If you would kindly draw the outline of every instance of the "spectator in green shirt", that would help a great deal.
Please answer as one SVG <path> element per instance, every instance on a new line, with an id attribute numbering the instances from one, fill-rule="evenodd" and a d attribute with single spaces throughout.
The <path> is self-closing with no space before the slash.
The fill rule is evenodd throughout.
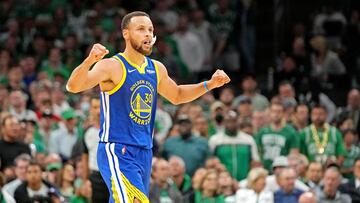
<path id="1" fill-rule="evenodd" d="M 344 143 L 347 153 L 345 156 L 345 158 L 342 169 L 341 170 L 343 177 L 347 178 L 348 179 L 353 179 L 354 177 L 353 172 L 354 168 L 353 168 L 355 164 L 355 160 L 360 156 L 360 148 L 356 145 L 355 144 L 355 138 L 357 137 L 357 133 L 356 130 L 352 129 L 348 129 L 348 130 L 343 131 Z"/>
<path id="2" fill-rule="evenodd" d="M 185 169 L 186 169 L 185 163 L 182 158 L 181 158 L 177 156 L 173 156 L 171 157 L 170 157 L 169 161 L 171 173 L 172 178 L 175 184 L 184 197 L 185 196 L 186 196 L 192 188 L 192 184 L 191 177 L 185 173 Z"/>
<path id="3" fill-rule="evenodd" d="M 225 199 L 223 195 L 219 195 L 217 194 L 219 183 L 219 176 L 217 171 L 213 169 L 208 169 L 200 184 L 200 187 L 198 191 L 195 191 L 194 196 L 194 203 L 225 203 Z"/>
<path id="4" fill-rule="evenodd" d="M 69 70 L 67 70 L 65 65 L 62 63 L 61 58 L 61 51 L 59 48 L 53 47 L 55 48 L 50 49 L 48 59 L 44 61 L 40 70 L 46 72 L 48 75 L 49 79 L 53 80 L 55 76 L 55 72 L 62 72 L 66 77 L 67 79 L 70 75 L 70 74 Z"/>
<path id="5" fill-rule="evenodd" d="M 238 117 L 236 112 L 230 111 L 225 114 L 224 120 L 225 130 L 224 132 L 220 132 L 211 137 L 209 141 L 209 146 L 212 153 L 220 159 L 221 163 L 225 165 L 226 169 L 230 172 L 231 176 L 235 178 L 239 181 L 245 178 L 252 165 L 260 162 L 260 161 L 256 144 L 252 136 L 238 130 L 237 121 Z"/>
<path id="6" fill-rule="evenodd" d="M 150 187 L 150 191 L 149 198 L 150 202 L 158 202 L 162 203 L 163 202 L 182 203 L 182 196 L 180 192 L 174 184 L 170 180 L 171 176 L 170 171 L 170 167 L 169 162 L 161 158 L 158 159 L 153 162 L 152 174 L 153 180 Z"/>
<path id="7" fill-rule="evenodd" d="M 298 135 L 295 129 L 288 125 L 286 123 L 284 119 L 284 107 L 279 103 L 272 103 L 270 106 L 270 118 L 271 122 L 268 126 L 261 128 L 255 136 L 255 139 L 257 143 L 264 168 L 271 172 L 272 161 L 277 157 L 282 156 L 286 156 L 291 153 L 299 153 L 299 144 Z"/>
<path id="8" fill-rule="evenodd" d="M 312 123 L 300 132 L 301 153 L 307 156 L 310 161 L 316 161 L 324 164 L 331 162 L 337 162 L 341 166 L 344 161 L 344 156 L 346 155 L 346 151 L 344 145 L 342 136 L 340 132 L 336 127 L 331 125 L 326 122 L 327 114 L 326 108 L 321 105 L 316 105 L 312 108 L 311 115 L 311 119 Z"/>

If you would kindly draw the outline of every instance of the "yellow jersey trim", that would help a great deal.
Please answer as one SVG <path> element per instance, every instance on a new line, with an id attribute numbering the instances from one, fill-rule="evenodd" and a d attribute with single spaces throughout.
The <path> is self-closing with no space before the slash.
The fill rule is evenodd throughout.
<path id="1" fill-rule="evenodd" d="M 159 85 L 160 81 L 159 70 L 158 66 L 155 60 L 152 60 L 153 63 L 155 68 L 157 79 L 157 85 Z"/>
<path id="2" fill-rule="evenodd" d="M 127 191 L 127 195 L 130 202 L 132 202 L 135 198 L 139 200 L 143 203 L 150 203 L 150 202 L 146 195 L 141 191 L 133 185 L 130 182 L 123 173 L 121 173 L 122 179 L 125 185 L 126 191 Z"/>
<path id="3" fill-rule="evenodd" d="M 132 66 L 137 69 L 140 74 L 145 74 L 145 69 L 148 64 L 147 59 L 144 57 L 145 62 L 140 66 L 137 66 L 139 65 L 133 63 L 122 53 L 119 54 L 124 57 L 127 62 Z"/>
<path id="4" fill-rule="evenodd" d="M 114 179 L 115 178 L 111 177 L 111 185 L 112 195 L 115 202 L 116 203 L 120 203 L 119 195 L 121 194 L 118 194 L 115 186 Z"/>
<path id="5" fill-rule="evenodd" d="M 124 83 L 126 78 L 127 72 L 125 66 L 123 62 L 119 57 L 115 56 L 112 56 L 116 59 L 121 63 L 123 71 L 123 73 L 122 77 L 120 81 L 112 90 L 108 91 L 108 94 L 111 95 L 115 93 L 115 92 L 119 90 Z"/>

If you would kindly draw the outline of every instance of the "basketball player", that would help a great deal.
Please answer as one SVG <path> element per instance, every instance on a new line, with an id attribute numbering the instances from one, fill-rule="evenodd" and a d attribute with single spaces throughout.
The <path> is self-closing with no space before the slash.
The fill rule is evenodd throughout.
<path id="1" fill-rule="evenodd" d="M 145 203 L 149 202 L 148 195 L 149 191 L 152 155 L 152 139 L 158 93 L 174 104 L 180 104 L 194 100 L 210 90 L 224 85 L 231 80 L 223 70 L 217 70 L 209 81 L 190 85 L 178 85 L 169 77 L 166 69 L 163 64 L 146 56 L 150 55 L 155 39 L 153 35 L 154 27 L 147 13 L 137 11 L 128 14 L 123 18 L 121 27 L 126 46 L 124 52 L 117 54 L 111 58 L 101 59 L 110 52 L 100 44 L 94 44 L 88 56 L 72 73 L 67 84 L 67 90 L 71 92 L 76 93 L 92 88 L 99 84 L 101 91 L 101 113 L 100 142 L 98 146 L 97 160 L 100 172 L 110 192 L 110 202 L 140 202 Z"/>

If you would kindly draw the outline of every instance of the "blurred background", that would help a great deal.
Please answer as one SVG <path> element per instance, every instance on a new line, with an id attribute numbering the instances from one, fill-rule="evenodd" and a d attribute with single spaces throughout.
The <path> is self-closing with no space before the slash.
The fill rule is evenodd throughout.
<path id="1" fill-rule="evenodd" d="M 139 0 L 135 1 L 113 0 L 0 0 L 0 118 L 1 126 L 0 153 L 1 187 L 0 202 L 107 202 L 108 194 L 98 170 L 96 159 L 100 108 L 98 87 L 79 94 L 71 94 L 65 90 L 65 84 L 71 73 L 85 58 L 94 43 L 102 43 L 110 52 L 106 58 L 123 51 L 125 45 L 120 28 L 123 16 L 132 11 L 139 10 L 147 12 L 153 22 L 157 39 L 150 57 L 161 61 L 166 67 L 171 77 L 179 84 L 195 83 L 210 79 L 216 69 L 223 69 L 233 79 L 229 85 L 207 93 L 196 101 L 176 107 L 161 97 L 158 101 L 154 137 L 154 156 L 150 197 L 151 202 L 266 202 L 360 202 L 360 192 L 354 191 L 360 182 L 360 150 L 359 146 L 360 116 L 360 1 L 350 0 L 271 0 Z M 332 177 L 336 182 L 329 183 Z"/>

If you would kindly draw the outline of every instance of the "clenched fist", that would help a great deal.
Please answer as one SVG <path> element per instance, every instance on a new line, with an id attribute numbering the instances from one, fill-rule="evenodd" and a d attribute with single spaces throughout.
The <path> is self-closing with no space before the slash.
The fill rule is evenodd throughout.
<path id="1" fill-rule="evenodd" d="M 223 86 L 225 84 L 230 82 L 230 79 L 226 73 L 222 70 L 220 70 L 218 69 L 212 76 L 212 77 L 208 82 L 208 84 L 211 89 Z"/>
<path id="2" fill-rule="evenodd" d="M 94 63 L 95 63 L 102 59 L 103 57 L 109 53 L 109 50 L 108 50 L 102 45 L 98 43 L 97 43 L 95 44 L 94 44 L 89 54 L 88 59 Z"/>

